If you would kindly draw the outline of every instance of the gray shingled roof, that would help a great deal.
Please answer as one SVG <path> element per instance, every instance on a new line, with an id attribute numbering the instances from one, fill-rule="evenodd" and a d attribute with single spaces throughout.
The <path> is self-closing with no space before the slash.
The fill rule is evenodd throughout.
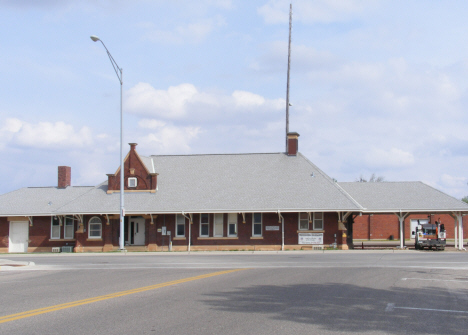
<path id="1" fill-rule="evenodd" d="M 125 192 L 125 209 L 127 214 L 166 213 L 232 212 L 275 211 L 357 211 L 361 208 L 331 179 L 302 155 L 288 156 L 282 152 L 270 154 L 240 154 L 161 156 L 140 157 L 149 171 L 158 173 L 158 188 L 156 193 L 144 192 Z M 0 215 L 90 214 L 119 214 L 119 193 L 107 194 L 107 182 L 92 188 L 69 187 L 65 189 L 49 188 L 26 188 L 0 196 Z"/>
<path id="2" fill-rule="evenodd" d="M 365 208 L 365 212 L 388 212 L 409 211 L 413 212 L 418 211 L 428 211 L 432 212 L 441 211 L 449 212 L 458 211 L 468 211 L 468 204 L 450 196 L 421 182 L 340 182 L 339 184 L 346 192 Z"/>
<path id="3" fill-rule="evenodd" d="M 158 189 L 156 193 L 142 192 L 125 193 L 125 213 L 179 213 L 183 211 L 188 213 L 211 212 L 288 211 L 355 211 L 361 209 L 343 190 L 319 169 L 300 154 L 296 156 L 288 156 L 282 152 L 271 154 L 233 154 L 211 155 L 155 156 L 141 157 L 145 163 L 152 159 L 158 176 Z M 103 184 L 59 209 L 58 212 L 67 213 L 118 213 L 120 193 L 106 194 L 106 185 Z"/>
<path id="4" fill-rule="evenodd" d="M 27 187 L 15 191 L 0 195 L 0 215 L 3 216 L 32 216 L 51 215 L 59 208 L 65 204 L 70 202 L 94 188 L 95 187 L 69 187 L 65 188 L 49 187 Z"/>
<path id="5" fill-rule="evenodd" d="M 265 154 L 176 155 L 172 156 L 140 156 L 148 171 L 158 173 L 158 188 L 155 193 L 145 192 L 125 192 L 125 209 L 127 214 L 225 212 L 277 212 L 335 211 L 372 212 L 416 211 L 434 212 L 439 211 L 468 211 L 468 205 L 433 188 L 420 182 L 346 183 L 336 183 L 302 155 L 288 156 L 283 153 Z M 66 214 L 119 214 L 120 193 L 107 194 L 107 181 L 94 187 L 68 187 L 64 189 L 53 187 L 24 188 L 0 196 L 0 216 L 30 216 Z"/>

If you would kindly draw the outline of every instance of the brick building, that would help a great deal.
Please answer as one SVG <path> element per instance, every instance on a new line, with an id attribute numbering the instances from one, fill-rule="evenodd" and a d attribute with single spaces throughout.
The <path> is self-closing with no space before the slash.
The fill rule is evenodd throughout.
<path id="1" fill-rule="evenodd" d="M 453 215 L 458 224 L 459 236 L 463 236 L 462 215 L 468 213 L 468 205 L 422 183 L 337 183 L 297 151 L 299 134 L 288 133 L 288 153 L 150 156 L 139 156 L 135 143 L 130 143 L 130 150 L 124 161 L 125 214 L 124 223 L 124 239 L 127 250 L 155 251 L 166 250 L 171 246 L 173 250 L 276 250 L 321 248 L 333 245 L 345 249 L 352 245 L 352 238 L 374 238 L 373 234 L 380 234 L 386 238 L 393 234 L 396 239 L 414 215 Z M 119 206 L 120 196 L 120 168 L 113 174 L 108 174 L 106 181 L 96 186 L 84 187 L 71 185 L 71 167 L 58 167 L 58 187 L 27 187 L 0 196 L 0 252 L 19 252 L 50 251 L 67 247 L 76 252 L 119 250 L 120 226 Z M 376 216 L 383 218 L 380 222 L 375 221 Z"/>

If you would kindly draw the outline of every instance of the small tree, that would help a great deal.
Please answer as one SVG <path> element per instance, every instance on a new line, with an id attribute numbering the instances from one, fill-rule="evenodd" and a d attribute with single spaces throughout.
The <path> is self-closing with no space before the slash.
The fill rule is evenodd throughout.
<path id="1" fill-rule="evenodd" d="M 385 177 L 381 176 L 376 176 L 373 172 L 369 179 L 364 178 L 362 175 L 355 181 L 358 182 L 383 182 L 385 181 Z"/>

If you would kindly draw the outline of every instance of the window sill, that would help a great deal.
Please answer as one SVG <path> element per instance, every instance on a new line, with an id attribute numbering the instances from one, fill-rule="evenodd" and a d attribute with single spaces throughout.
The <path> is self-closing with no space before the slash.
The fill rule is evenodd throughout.
<path id="1" fill-rule="evenodd" d="M 201 240 L 212 240 L 216 239 L 221 240 L 236 240 L 239 238 L 237 237 L 199 237 L 196 239 Z"/>
<path id="2" fill-rule="evenodd" d="M 56 241 L 70 242 L 74 242 L 77 240 L 75 239 L 55 239 L 51 238 L 50 240 L 49 238 L 49 242 Z"/>
<path id="3" fill-rule="evenodd" d="M 103 239 L 101 238 L 87 238 L 86 241 L 103 241 Z"/>
<path id="4" fill-rule="evenodd" d="M 250 239 L 254 239 L 259 240 L 263 239 L 263 236 L 252 236 L 254 237 L 250 237 Z"/>
<path id="5" fill-rule="evenodd" d="M 297 233 L 323 233 L 326 231 L 322 230 L 298 230 Z"/>
<path id="6" fill-rule="evenodd" d="M 173 239 L 174 241 L 179 240 L 186 240 L 186 237 L 174 237 Z"/>

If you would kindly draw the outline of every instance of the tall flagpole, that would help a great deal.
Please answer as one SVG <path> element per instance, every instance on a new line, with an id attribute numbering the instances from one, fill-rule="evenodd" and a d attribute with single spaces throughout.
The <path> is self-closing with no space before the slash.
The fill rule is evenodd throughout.
<path id="1" fill-rule="evenodd" d="M 286 152 L 288 152 L 288 144 L 287 135 L 289 132 L 289 105 L 290 107 L 289 100 L 289 96 L 290 78 L 290 74 L 291 52 L 291 41 L 292 19 L 292 3 L 290 4 L 289 21 L 289 34 L 288 55 L 288 60 L 287 77 L 287 81 L 286 102 Z"/>

